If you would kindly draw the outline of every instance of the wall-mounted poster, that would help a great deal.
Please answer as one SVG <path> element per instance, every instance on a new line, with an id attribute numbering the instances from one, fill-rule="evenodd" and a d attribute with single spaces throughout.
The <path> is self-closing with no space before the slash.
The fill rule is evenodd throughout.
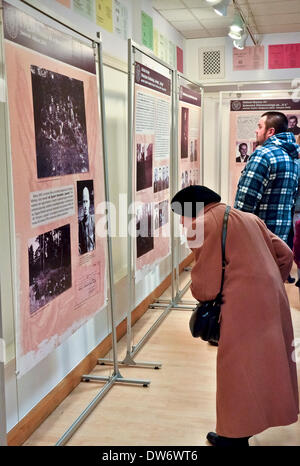
<path id="1" fill-rule="evenodd" d="M 95 0 L 96 2 L 96 21 L 99 26 L 105 29 L 110 32 L 113 32 L 113 19 L 112 4 L 112 0 Z"/>
<path id="2" fill-rule="evenodd" d="M 283 69 L 296 68 L 300 68 L 300 43 L 295 43 L 293 44 L 283 44 L 269 45 L 268 50 L 269 54 L 268 69 Z"/>
<path id="3" fill-rule="evenodd" d="M 289 131 L 293 132 L 295 135 L 300 134 L 300 102 L 297 103 L 290 99 L 255 99 L 251 100 L 232 100 L 230 103 L 230 141 L 229 164 L 229 187 L 230 185 L 229 201 L 232 205 L 234 202 L 238 182 L 242 171 L 258 144 L 256 140 L 256 131 L 258 122 L 262 114 L 268 111 L 279 111 L 287 115 L 289 123 Z"/>
<path id="4" fill-rule="evenodd" d="M 106 304 L 106 239 L 95 234 L 97 222 L 96 206 L 105 199 L 96 69 L 93 48 L 41 22 L 4 1 L 4 36 L 10 124 L 10 137 L 16 241 L 16 297 L 17 369 L 20 377 L 44 358 Z"/>
<path id="5" fill-rule="evenodd" d="M 95 13 L 94 9 L 95 5 L 95 1 L 93 0 L 73 0 L 73 8 L 75 12 L 85 17 L 91 21 L 95 21 Z"/>
<path id="6" fill-rule="evenodd" d="M 133 159 L 134 163 L 134 196 L 136 203 L 136 280 L 138 281 L 146 275 L 153 266 L 167 257 L 170 251 L 169 193 L 170 173 L 170 142 L 171 120 L 171 83 L 170 79 L 140 63 L 135 62 L 135 131 Z"/>
<path id="7" fill-rule="evenodd" d="M 255 46 L 247 46 L 242 50 L 238 49 L 234 47 L 233 50 L 233 71 L 240 71 L 253 70 L 264 69 L 264 46 L 260 45 Z"/>

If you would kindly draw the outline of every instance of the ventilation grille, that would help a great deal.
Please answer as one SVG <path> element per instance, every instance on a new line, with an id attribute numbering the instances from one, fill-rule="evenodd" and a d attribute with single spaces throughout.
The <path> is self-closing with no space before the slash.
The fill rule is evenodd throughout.
<path id="1" fill-rule="evenodd" d="M 224 54 L 224 47 L 214 47 L 216 48 L 199 49 L 199 77 L 201 80 L 212 79 L 225 79 Z"/>

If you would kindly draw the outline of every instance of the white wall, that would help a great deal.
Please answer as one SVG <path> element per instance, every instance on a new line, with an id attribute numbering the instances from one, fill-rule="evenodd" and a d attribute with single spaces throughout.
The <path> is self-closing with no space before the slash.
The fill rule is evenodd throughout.
<path id="1" fill-rule="evenodd" d="M 265 65 L 263 70 L 243 71 L 233 71 L 233 45 L 232 40 L 228 37 L 223 37 L 208 39 L 192 39 L 186 41 L 186 74 L 195 80 L 199 80 L 199 48 L 206 48 L 223 46 L 225 49 L 225 78 L 223 79 L 202 81 L 203 84 L 217 83 L 221 84 L 239 82 L 271 81 L 290 80 L 292 85 L 292 80 L 296 78 L 300 78 L 300 69 L 268 70 L 268 45 L 300 42 L 300 32 L 298 33 L 276 34 L 269 34 L 262 37 L 262 43 L 265 47 Z M 218 191 L 220 186 L 219 173 L 219 160 L 221 156 L 222 148 L 218 147 L 219 135 L 219 94 L 204 92 L 204 184 Z M 248 37 L 247 45 L 253 45 L 252 41 Z"/>
<path id="2" fill-rule="evenodd" d="M 265 65 L 263 70 L 243 71 L 233 71 L 233 45 L 232 40 L 228 37 L 223 37 L 208 39 L 191 39 L 186 41 L 186 73 L 194 79 L 199 81 L 199 48 L 203 48 L 225 46 L 225 79 L 219 79 L 214 81 L 219 82 L 253 81 L 270 80 L 280 80 L 300 78 L 300 68 L 292 69 L 268 70 L 268 46 L 274 44 L 287 44 L 300 42 L 300 32 L 296 33 L 268 34 L 263 36 L 261 44 L 265 46 Z M 252 40 L 248 38 L 246 46 L 253 45 Z M 213 81 L 208 79 L 206 82 Z"/>

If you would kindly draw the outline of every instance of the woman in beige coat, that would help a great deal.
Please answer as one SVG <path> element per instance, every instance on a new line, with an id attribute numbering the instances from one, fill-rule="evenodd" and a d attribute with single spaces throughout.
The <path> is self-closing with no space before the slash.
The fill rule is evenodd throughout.
<path id="1" fill-rule="evenodd" d="M 248 438 L 271 427 L 287 425 L 296 422 L 299 411 L 297 376 L 293 344 L 294 338 L 289 304 L 284 285 L 292 266 L 293 256 L 288 246 L 279 238 L 272 233 L 257 216 L 231 208 L 229 215 L 226 245 L 226 263 L 223 293 L 223 303 L 221 307 L 221 327 L 217 358 L 217 418 L 216 433 L 210 432 L 206 438 L 214 445 L 248 446 Z M 200 302 L 214 299 L 220 291 L 222 254 L 221 247 L 221 235 L 226 205 L 219 202 L 221 197 L 207 188 L 198 186 L 191 186 L 180 191 L 172 200 L 172 208 L 174 212 L 186 215 L 179 207 L 185 202 L 191 202 L 194 208 L 188 212 L 187 217 L 195 217 L 188 233 L 189 243 L 195 255 L 195 263 L 191 272 L 192 285 L 191 290 L 194 297 Z M 196 231 L 203 226 L 204 221 L 204 240 L 202 245 L 196 248 L 191 241 Z M 196 202 L 204 202 L 204 216 L 200 215 Z"/>

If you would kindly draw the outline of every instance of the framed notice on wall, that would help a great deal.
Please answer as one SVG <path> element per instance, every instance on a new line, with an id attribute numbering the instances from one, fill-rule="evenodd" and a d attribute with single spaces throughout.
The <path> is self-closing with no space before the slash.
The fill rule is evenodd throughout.
<path id="1" fill-rule="evenodd" d="M 167 77 L 140 63 L 135 61 L 135 100 L 134 111 L 135 131 L 133 161 L 133 172 L 136 207 L 136 252 L 135 263 L 137 280 L 145 275 L 153 265 L 162 261 L 170 252 L 170 211 L 169 207 L 170 189 L 170 153 L 171 111 L 171 80 Z"/>
<path id="2" fill-rule="evenodd" d="M 106 304 L 106 238 L 96 236 L 97 216 L 96 206 L 104 200 L 104 180 L 96 71 L 93 46 L 79 41 L 73 37 L 45 24 L 11 5 L 4 2 L 4 43 L 10 129 L 11 162 L 13 178 L 13 204 L 16 240 L 16 295 L 17 363 L 19 376 L 28 371 L 59 345 Z"/>

